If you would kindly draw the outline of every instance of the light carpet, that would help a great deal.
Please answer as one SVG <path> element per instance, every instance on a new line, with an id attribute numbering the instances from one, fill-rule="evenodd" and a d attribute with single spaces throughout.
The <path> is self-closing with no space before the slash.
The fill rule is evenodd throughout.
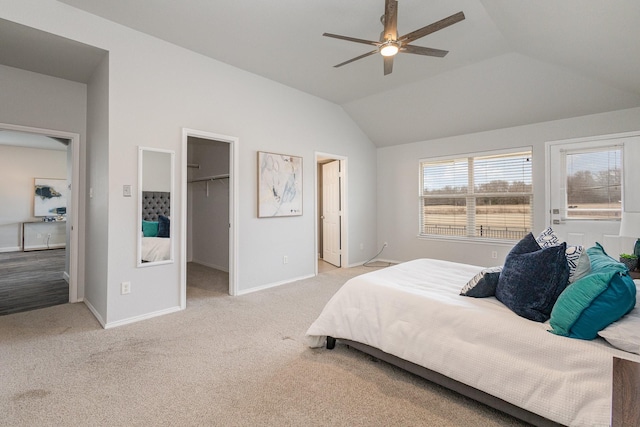
<path id="1" fill-rule="evenodd" d="M 349 278 L 371 270 L 364 267 L 330 270 L 313 278 L 238 297 L 225 296 L 224 283 L 193 266 L 189 272 L 188 305 L 184 311 L 108 330 L 103 330 L 84 304 L 68 304 L 0 317 L 0 424 L 10 426 L 420 426 L 509 426 L 526 424 L 340 344 L 333 350 L 307 348 L 304 333 L 337 289 Z"/>

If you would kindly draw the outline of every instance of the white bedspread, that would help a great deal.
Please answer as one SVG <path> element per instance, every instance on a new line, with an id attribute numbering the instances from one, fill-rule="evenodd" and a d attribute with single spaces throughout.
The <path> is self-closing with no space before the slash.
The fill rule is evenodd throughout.
<path id="1" fill-rule="evenodd" d="M 153 262 L 166 260 L 170 260 L 170 244 L 171 240 L 170 238 L 152 237 L 142 237 L 141 254 L 142 260 L 148 262 Z"/>
<path id="2" fill-rule="evenodd" d="M 327 335 L 363 343 L 440 373 L 559 423 L 575 426 L 606 426 L 610 425 L 613 355 L 640 362 L 640 356 L 615 349 L 601 339 L 586 341 L 558 336 L 547 332 L 548 324 L 534 322 L 518 316 L 493 297 L 479 299 L 460 296 L 459 291 L 482 267 L 435 260 L 420 259 L 365 274 L 349 280 L 333 297 L 307 332 L 311 346 L 322 346 Z"/>

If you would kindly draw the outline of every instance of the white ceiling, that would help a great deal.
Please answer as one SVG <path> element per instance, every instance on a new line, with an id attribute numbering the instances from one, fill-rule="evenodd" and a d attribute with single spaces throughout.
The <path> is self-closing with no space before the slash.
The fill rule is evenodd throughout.
<path id="1" fill-rule="evenodd" d="M 59 139 L 42 135 L 4 129 L 0 129 L 0 145 L 16 146 L 29 148 L 44 149 L 62 151 L 67 151 L 68 140 Z"/>
<path id="2" fill-rule="evenodd" d="M 451 51 L 445 58 L 401 54 L 396 57 L 392 74 L 384 77 L 381 57 L 376 54 L 337 69 L 334 65 L 372 50 L 370 46 L 323 37 L 322 33 L 327 32 L 372 40 L 379 39 L 384 0 L 280 0 L 276 1 L 252 0 L 217 1 L 209 0 L 61 0 L 59 1 L 341 105 L 377 146 L 392 145 L 640 106 L 640 0 L 400 0 L 398 7 L 398 31 L 404 34 L 460 11 L 466 13 L 464 21 L 420 39 L 412 44 Z"/>

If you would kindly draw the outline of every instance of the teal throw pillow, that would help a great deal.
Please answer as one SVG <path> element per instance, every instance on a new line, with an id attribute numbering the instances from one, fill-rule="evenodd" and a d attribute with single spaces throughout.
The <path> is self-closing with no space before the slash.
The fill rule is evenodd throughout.
<path id="1" fill-rule="evenodd" d="M 157 237 L 159 224 L 157 221 L 147 221 L 143 220 L 142 222 L 142 226 L 143 236 L 146 237 Z"/>
<path id="2" fill-rule="evenodd" d="M 586 250 L 591 262 L 591 273 L 576 281 L 565 289 L 556 302 L 551 313 L 550 324 L 552 333 L 559 335 L 586 340 L 592 340 L 597 336 L 598 332 L 619 319 L 633 309 L 636 303 L 636 287 L 632 279 L 628 276 L 625 266 L 608 256 L 600 244 Z"/>

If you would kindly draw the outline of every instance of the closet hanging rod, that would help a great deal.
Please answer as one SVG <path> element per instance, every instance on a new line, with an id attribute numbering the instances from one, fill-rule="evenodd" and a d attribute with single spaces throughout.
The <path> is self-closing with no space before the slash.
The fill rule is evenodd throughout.
<path id="1" fill-rule="evenodd" d="M 193 163 L 188 163 L 187 166 L 189 168 L 194 168 L 199 169 L 201 165 Z"/>
<path id="2" fill-rule="evenodd" d="M 229 178 L 229 174 L 223 174 L 219 175 L 216 175 L 198 178 L 194 179 L 188 182 L 198 182 L 209 181 L 213 181 L 221 179 L 227 179 Z"/>

